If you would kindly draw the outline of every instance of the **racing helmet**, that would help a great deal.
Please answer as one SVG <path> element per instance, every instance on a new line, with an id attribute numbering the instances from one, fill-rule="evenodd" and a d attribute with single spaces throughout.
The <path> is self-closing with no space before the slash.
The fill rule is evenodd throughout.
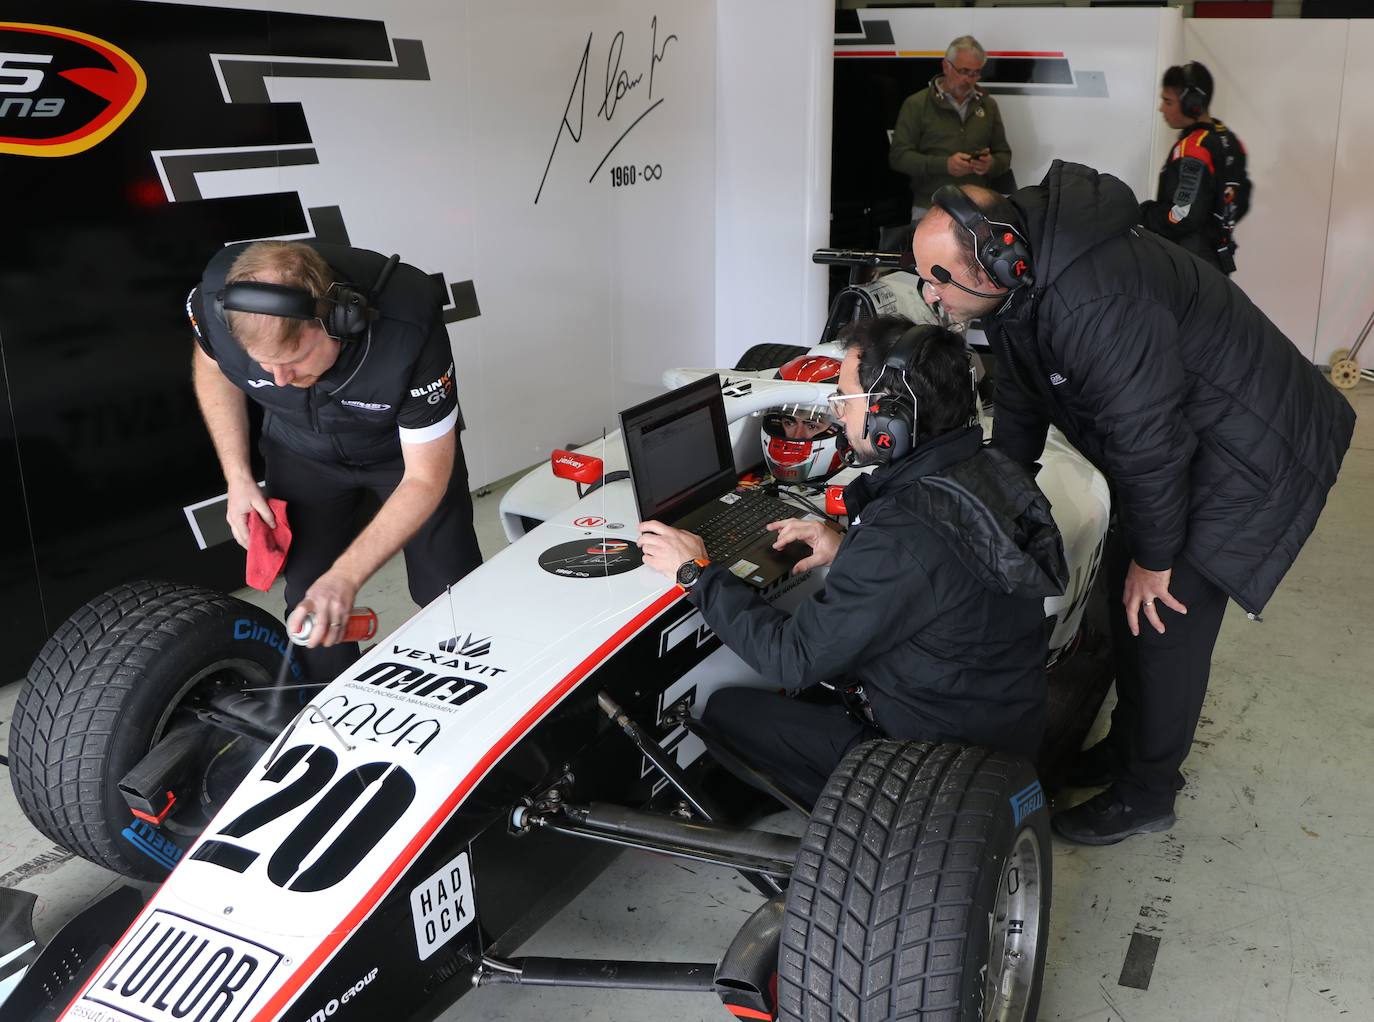
<path id="1" fill-rule="evenodd" d="M 821 483 L 842 467 L 840 436 L 844 427 L 832 419 L 826 406 L 784 405 L 767 409 L 762 416 L 761 437 L 765 460 L 772 475 L 782 483 Z M 782 366 L 777 373 L 777 379 L 814 383 L 838 382 L 841 362 L 833 357 L 809 354 L 796 357 Z"/>

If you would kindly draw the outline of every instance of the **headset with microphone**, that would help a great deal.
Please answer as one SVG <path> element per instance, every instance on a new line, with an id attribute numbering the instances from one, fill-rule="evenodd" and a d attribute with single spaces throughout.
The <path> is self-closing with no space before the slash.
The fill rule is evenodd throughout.
<path id="1" fill-rule="evenodd" d="M 348 342 L 370 332 L 372 323 L 380 317 L 375 304 L 399 262 L 399 255 L 394 254 L 386 260 L 373 285 L 366 294 L 350 283 L 334 282 L 324 296 L 317 297 L 305 289 L 286 285 L 250 280 L 229 284 L 215 295 L 215 304 L 221 320 L 226 321 L 225 312 L 232 311 L 304 320 L 319 320 L 328 335 L 341 342 Z"/>
<path id="2" fill-rule="evenodd" d="M 934 191 L 932 203 L 942 209 L 972 237 L 974 254 L 979 265 L 995 283 L 1009 290 L 1032 286 L 1035 278 L 1032 256 L 1027 241 L 1015 225 L 988 219 L 956 185 L 945 185 Z M 939 285 L 951 285 L 968 294 L 983 298 L 1000 298 L 1002 293 L 974 290 L 954 281 L 946 267 L 935 265 L 929 271 Z"/>

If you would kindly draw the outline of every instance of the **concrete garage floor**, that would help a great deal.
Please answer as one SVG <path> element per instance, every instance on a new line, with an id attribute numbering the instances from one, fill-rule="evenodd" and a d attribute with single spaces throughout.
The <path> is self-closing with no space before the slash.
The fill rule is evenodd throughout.
<path id="1" fill-rule="evenodd" d="M 1095 850 L 1055 842 L 1054 899 L 1041 1020 L 1107 1022 L 1309 1022 L 1374 1018 L 1374 889 L 1367 880 L 1374 858 L 1374 693 L 1374 532 L 1368 510 L 1374 503 L 1374 386 L 1364 381 L 1351 397 L 1360 418 L 1354 443 L 1320 525 L 1258 625 L 1232 605 L 1215 654 L 1213 677 L 1173 831 Z M 628 852 L 521 950 L 528 954 L 715 961 L 758 899 L 730 872 Z M 0 884 L 36 892 L 40 939 L 121 879 L 56 849 L 20 816 L 8 784 L 0 785 Z M 649 1017 L 669 1020 L 728 1018 L 713 997 L 500 987 L 483 989 L 462 1000 L 444 1019 L 591 1019 Z M 380 611 L 383 629 L 400 624 L 410 612 L 400 564 L 391 564 L 359 599 Z M 486 551 L 505 543 L 496 518 L 499 490 L 478 499 L 479 533 Z M 5 742 L 18 685 L 0 688 L 0 743 Z M 781 830 L 800 826 L 782 813 L 763 825 Z M 281 593 L 248 595 L 277 611 Z"/>

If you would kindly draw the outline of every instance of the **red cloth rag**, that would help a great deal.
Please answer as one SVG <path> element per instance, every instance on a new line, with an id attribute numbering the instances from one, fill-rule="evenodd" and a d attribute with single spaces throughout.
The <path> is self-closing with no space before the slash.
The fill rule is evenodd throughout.
<path id="1" fill-rule="evenodd" d="M 280 572 L 286 558 L 292 535 L 286 515 L 286 501 L 269 497 L 268 504 L 277 522 L 275 528 L 269 528 L 261 517 L 254 511 L 248 514 L 249 536 L 245 574 L 246 584 L 261 591 L 268 591 Z"/>

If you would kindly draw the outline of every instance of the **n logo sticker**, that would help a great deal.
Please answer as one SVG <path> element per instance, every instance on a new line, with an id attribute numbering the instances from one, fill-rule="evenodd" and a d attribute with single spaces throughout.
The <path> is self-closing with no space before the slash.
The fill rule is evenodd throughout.
<path id="1" fill-rule="evenodd" d="M 146 75 L 129 54 L 111 43 L 71 29 L 45 25 L 0 21 L 0 153 L 46 157 L 70 156 L 88 150 L 112 134 L 136 108 L 146 92 Z"/>

